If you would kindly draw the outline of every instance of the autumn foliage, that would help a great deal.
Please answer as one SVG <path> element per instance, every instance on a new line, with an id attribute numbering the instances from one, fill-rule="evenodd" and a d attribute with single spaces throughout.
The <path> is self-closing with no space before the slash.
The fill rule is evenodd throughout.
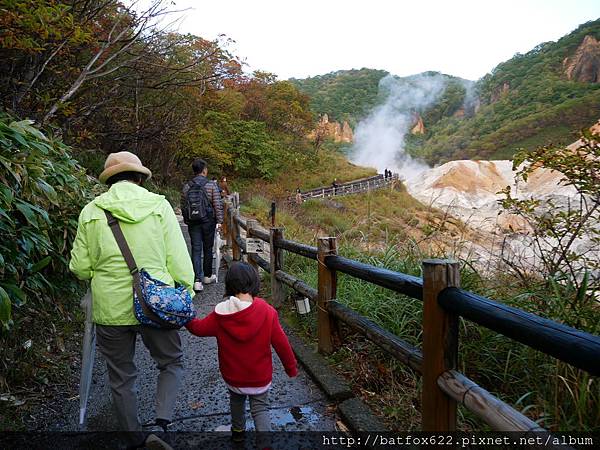
<path id="1" fill-rule="evenodd" d="M 277 81 L 274 75 L 261 72 L 250 75 L 244 74 L 242 62 L 229 51 L 231 41 L 223 36 L 211 41 L 198 36 L 173 32 L 167 25 L 177 18 L 170 3 L 155 0 L 143 10 L 115 0 L 21 1 L 0 0 L 0 77 L 1 107 L 14 116 L 34 120 L 37 124 L 54 127 L 95 175 L 106 153 L 123 150 L 133 151 L 150 164 L 158 179 L 180 182 L 183 169 L 192 157 L 204 157 L 219 171 L 232 175 L 271 178 L 277 173 L 280 151 L 297 151 L 290 143 L 292 136 L 302 141 L 313 123 L 307 98 L 288 82 Z M 250 170 L 249 160 L 258 160 L 257 170 Z"/>

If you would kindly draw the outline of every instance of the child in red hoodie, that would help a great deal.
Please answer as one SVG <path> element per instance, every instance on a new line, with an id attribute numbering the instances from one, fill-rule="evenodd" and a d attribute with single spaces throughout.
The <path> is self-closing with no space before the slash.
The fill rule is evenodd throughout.
<path id="1" fill-rule="evenodd" d="M 194 319 L 185 326 L 193 334 L 199 336 L 213 336 L 217 337 L 219 365 L 222 376 L 230 392 L 230 404 L 232 420 L 232 434 L 234 438 L 242 436 L 245 429 L 245 400 L 249 398 L 251 412 L 257 431 L 271 431 L 268 394 L 272 379 L 272 360 L 271 345 L 275 349 L 289 377 L 297 376 L 296 361 L 288 340 L 281 327 L 276 310 L 257 295 L 260 287 L 260 281 L 255 269 L 246 263 L 236 262 L 230 268 L 225 277 L 225 293 L 228 299 L 216 305 L 215 310 L 202 320 Z"/>

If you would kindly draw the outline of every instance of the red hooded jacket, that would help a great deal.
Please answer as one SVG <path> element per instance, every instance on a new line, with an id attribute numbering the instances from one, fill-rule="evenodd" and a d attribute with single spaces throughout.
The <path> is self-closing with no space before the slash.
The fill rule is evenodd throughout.
<path id="1" fill-rule="evenodd" d="M 250 306 L 232 314 L 220 314 L 214 311 L 203 319 L 194 319 L 185 326 L 193 334 L 199 336 L 213 336 L 217 337 L 219 365 L 221 373 L 226 383 L 235 387 L 258 387 L 265 386 L 272 381 L 272 359 L 271 346 L 273 346 L 283 364 L 288 376 L 293 377 L 297 375 L 296 360 L 288 340 L 280 325 L 277 312 L 273 307 L 266 303 L 263 299 L 256 297 Z"/>

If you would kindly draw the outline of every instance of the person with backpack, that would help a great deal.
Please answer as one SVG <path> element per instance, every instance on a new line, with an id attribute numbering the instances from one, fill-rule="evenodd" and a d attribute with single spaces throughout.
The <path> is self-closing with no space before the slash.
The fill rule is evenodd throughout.
<path id="1" fill-rule="evenodd" d="M 98 196 L 84 207 L 79 216 L 77 231 L 68 268 L 80 279 L 91 281 L 93 321 L 96 325 L 97 348 L 106 361 L 110 386 L 119 429 L 132 432 L 127 434 L 133 445 L 169 449 L 168 445 L 155 435 L 144 435 L 137 411 L 136 385 L 137 369 L 134 360 L 137 335 L 141 335 L 143 343 L 156 363 L 159 371 L 156 393 L 156 425 L 165 432 L 171 420 L 183 373 L 183 354 L 180 336 L 177 330 L 141 325 L 134 314 L 133 277 L 109 223 L 109 216 L 116 219 L 139 268 L 144 269 L 154 278 L 172 286 L 183 284 L 191 295 L 194 275 L 185 240 L 173 209 L 165 197 L 148 191 L 142 185 L 151 175 L 151 171 L 143 165 L 137 155 L 124 151 L 109 154 L 98 180 L 110 186 L 108 191 Z"/>
<path id="2" fill-rule="evenodd" d="M 223 205 L 220 191 L 216 183 L 212 182 L 207 178 L 208 168 L 206 161 L 197 158 L 191 166 L 194 173 L 194 178 L 185 184 L 182 191 L 181 208 L 184 222 L 188 227 L 188 232 L 190 236 L 192 251 L 192 260 L 195 276 L 193 288 L 196 293 L 205 289 L 203 285 L 216 282 L 217 276 L 212 271 L 213 247 L 216 229 L 223 221 Z"/>

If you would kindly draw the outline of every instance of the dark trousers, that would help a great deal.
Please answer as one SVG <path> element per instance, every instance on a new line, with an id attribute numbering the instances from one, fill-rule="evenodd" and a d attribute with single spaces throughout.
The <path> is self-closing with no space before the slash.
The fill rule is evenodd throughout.
<path id="1" fill-rule="evenodd" d="M 215 235 L 216 223 L 214 220 L 210 222 L 198 224 L 188 224 L 188 231 L 190 236 L 192 251 L 192 261 L 195 274 L 195 281 L 202 281 L 202 276 L 211 277 L 213 270 L 213 248 Z"/>
<path id="2" fill-rule="evenodd" d="M 250 398 L 249 399 L 251 414 L 253 418 L 255 426 L 255 430 L 259 432 L 267 432 L 271 431 L 271 422 L 269 410 L 270 404 L 268 395 L 268 391 L 257 395 L 246 395 L 235 393 L 230 390 L 230 405 L 232 420 L 232 430 L 243 431 L 246 429 L 246 422 L 245 409 L 246 397 Z"/>
<path id="3" fill-rule="evenodd" d="M 134 361 L 136 337 L 139 332 L 144 344 L 148 349 L 159 370 L 155 399 L 156 403 L 156 418 L 171 420 L 177 396 L 183 373 L 183 354 L 179 332 L 175 330 L 158 329 L 147 326 L 133 325 L 118 326 L 98 325 L 96 327 L 98 349 L 106 360 L 108 369 L 108 376 L 118 423 L 121 430 L 141 432 L 142 428 L 137 413 L 137 400 L 135 388 L 135 384 L 138 372 Z M 143 435 L 135 435 L 139 440 L 143 440 Z"/>

